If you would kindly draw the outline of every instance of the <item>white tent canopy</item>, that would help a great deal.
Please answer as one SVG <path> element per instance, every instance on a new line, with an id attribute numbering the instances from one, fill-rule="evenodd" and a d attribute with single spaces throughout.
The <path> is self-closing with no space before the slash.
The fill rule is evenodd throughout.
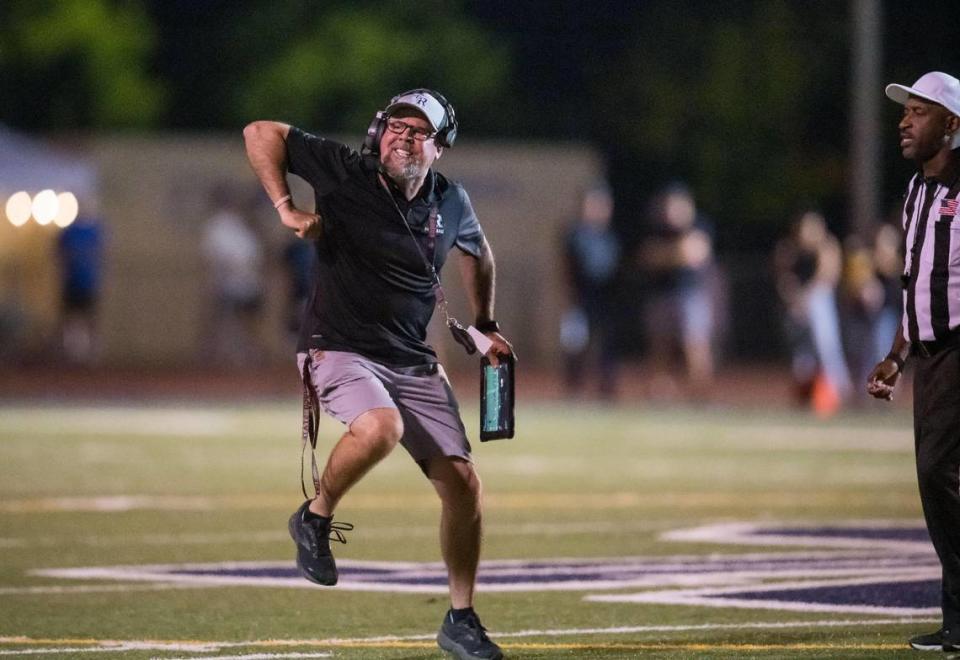
<path id="1" fill-rule="evenodd" d="M 58 192 L 71 192 L 81 199 L 91 199 L 96 195 L 97 175 L 95 167 L 83 160 L 66 156 L 38 141 L 17 133 L 0 124 L 0 202 L 13 193 L 21 190 L 33 194 L 44 189 L 52 189 Z"/>

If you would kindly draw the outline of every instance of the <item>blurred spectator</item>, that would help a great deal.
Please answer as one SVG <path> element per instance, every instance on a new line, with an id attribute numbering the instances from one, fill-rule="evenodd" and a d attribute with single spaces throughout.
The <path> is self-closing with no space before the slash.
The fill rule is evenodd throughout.
<path id="1" fill-rule="evenodd" d="M 218 364 L 238 366 L 262 360 L 261 317 L 263 306 L 263 285 L 262 276 L 263 248 L 259 237 L 242 211 L 238 193 L 224 185 L 213 190 L 213 212 L 204 225 L 201 246 L 202 253 L 207 263 L 211 300 L 207 310 L 204 357 Z"/>
<path id="2" fill-rule="evenodd" d="M 664 189 L 653 200 L 648 233 L 640 248 L 639 257 L 640 266 L 645 275 L 648 297 L 644 312 L 645 329 L 649 344 L 649 357 L 653 374 L 650 383 L 654 395 L 668 395 L 677 388 L 671 374 L 673 358 L 679 348 L 689 394 L 696 398 L 708 397 L 714 374 L 713 335 L 714 327 L 714 307 L 711 292 L 714 272 L 712 226 L 708 219 L 698 212 L 692 193 L 684 184 L 674 183 Z"/>
<path id="3" fill-rule="evenodd" d="M 871 244 L 864 242 L 860 237 L 852 236 L 845 243 L 844 268 L 841 289 L 846 354 L 849 358 L 851 370 L 856 383 L 865 383 L 872 369 L 888 353 L 889 339 L 895 332 L 900 319 L 902 261 L 899 255 L 900 231 L 892 225 L 884 224 L 876 228 Z"/>
<path id="4" fill-rule="evenodd" d="M 75 221 L 61 231 L 58 241 L 58 251 L 61 281 L 60 338 L 65 359 L 71 363 L 88 365 L 97 361 L 101 351 L 98 329 L 98 318 L 103 258 L 103 233 L 93 200 L 85 199 Z"/>
<path id="5" fill-rule="evenodd" d="M 284 269 L 288 284 L 286 307 L 284 315 L 284 330 L 291 341 L 295 343 L 298 338 L 304 310 L 310 293 L 315 257 L 313 243 L 294 237 L 285 245 L 282 256 Z"/>
<path id="6" fill-rule="evenodd" d="M 842 345 L 836 298 L 836 291 L 841 274 L 842 260 L 839 242 L 828 230 L 823 215 L 815 209 L 802 209 L 793 219 L 788 236 L 779 241 L 774 251 L 774 265 L 777 290 L 785 310 L 785 332 L 792 351 L 792 371 L 798 401 L 820 405 L 819 412 L 832 412 L 851 393 L 851 384 Z"/>
<path id="7" fill-rule="evenodd" d="M 856 382 L 866 382 L 866 378 L 878 360 L 874 356 L 872 341 L 872 327 L 875 316 L 879 311 L 883 302 L 883 289 L 874 268 L 871 246 L 858 235 L 852 235 L 843 242 L 843 268 L 840 286 L 841 327 L 843 332 L 845 354 L 848 356 L 851 372 Z"/>
<path id="8" fill-rule="evenodd" d="M 900 251 L 903 239 L 899 226 L 885 222 L 878 229 L 874 237 L 873 254 L 873 261 L 876 274 L 883 288 L 883 301 L 873 325 L 872 342 L 874 362 L 880 361 L 889 351 L 890 337 L 894 336 L 900 324 L 902 311 L 902 296 L 903 286 L 901 278 L 904 266 Z"/>
<path id="9" fill-rule="evenodd" d="M 606 183 L 589 188 L 583 196 L 580 214 L 566 233 L 564 239 L 566 265 L 568 304 L 561 320 L 561 344 L 564 351 L 565 386 L 569 394 L 576 394 L 585 388 L 591 369 L 588 364 L 595 360 L 600 394 L 605 400 L 615 397 L 618 362 L 616 329 L 619 316 L 615 298 L 615 281 L 621 252 L 620 241 L 611 226 L 613 207 L 612 193 Z"/>

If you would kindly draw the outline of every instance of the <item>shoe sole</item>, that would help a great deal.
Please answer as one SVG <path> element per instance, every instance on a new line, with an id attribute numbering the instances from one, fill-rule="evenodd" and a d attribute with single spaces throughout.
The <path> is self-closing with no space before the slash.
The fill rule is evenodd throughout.
<path id="1" fill-rule="evenodd" d="M 925 644 L 910 642 L 909 644 L 912 649 L 919 651 L 942 651 L 942 643 L 934 644 Z"/>
<path id="2" fill-rule="evenodd" d="M 442 631 L 438 634 L 437 641 L 440 648 L 459 660 L 502 660 L 504 654 L 500 653 L 490 658 L 480 658 L 480 656 L 472 655 L 462 646 L 446 635 Z"/>
<path id="3" fill-rule="evenodd" d="M 323 586 L 335 586 L 338 581 L 338 576 L 336 573 L 331 579 L 321 580 L 306 570 L 304 563 L 300 557 L 301 552 L 310 552 L 303 546 L 308 545 L 303 542 L 297 532 L 299 528 L 299 524 L 298 515 L 300 511 L 299 509 L 289 518 L 288 525 L 288 531 L 296 546 L 297 552 L 296 565 L 301 576 L 313 583 Z"/>

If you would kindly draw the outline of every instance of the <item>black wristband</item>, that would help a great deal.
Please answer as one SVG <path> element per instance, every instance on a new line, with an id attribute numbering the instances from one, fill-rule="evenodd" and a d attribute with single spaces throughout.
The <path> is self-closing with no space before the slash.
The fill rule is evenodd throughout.
<path id="1" fill-rule="evenodd" d="M 500 326 L 496 320 L 489 320 L 485 321 L 479 321 L 475 322 L 474 326 L 478 330 L 485 333 L 488 332 L 500 332 Z"/>
<path id="2" fill-rule="evenodd" d="M 898 371 L 902 373 L 904 369 L 905 361 L 900 355 L 892 352 L 885 357 L 885 360 L 890 360 L 894 362 L 898 367 Z"/>

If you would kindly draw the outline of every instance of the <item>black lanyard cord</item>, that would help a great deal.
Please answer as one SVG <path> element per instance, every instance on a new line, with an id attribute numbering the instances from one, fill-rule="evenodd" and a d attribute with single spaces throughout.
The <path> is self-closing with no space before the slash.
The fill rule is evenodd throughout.
<path id="1" fill-rule="evenodd" d="M 428 274 L 432 277 L 437 302 L 449 326 L 451 318 L 447 310 L 447 301 L 435 265 L 435 250 L 439 210 L 438 203 L 434 202 L 430 207 L 428 223 L 428 249 L 430 253 L 429 257 L 425 252 L 414 234 L 410 225 L 390 190 L 382 173 L 378 173 L 378 177 L 384 189 L 427 269 Z"/>

